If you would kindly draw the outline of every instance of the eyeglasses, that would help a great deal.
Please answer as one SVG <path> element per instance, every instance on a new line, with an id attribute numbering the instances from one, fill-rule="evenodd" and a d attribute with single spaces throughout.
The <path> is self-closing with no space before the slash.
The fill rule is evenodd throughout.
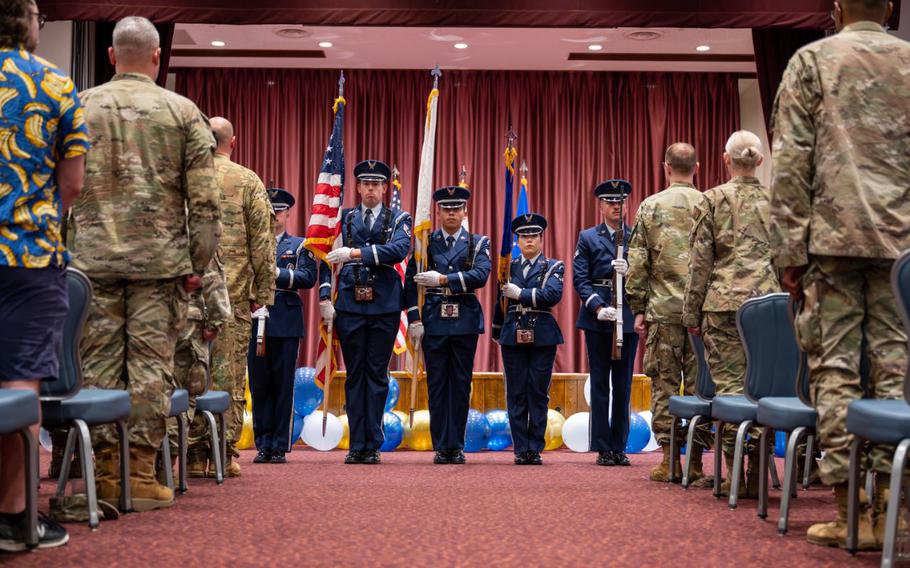
<path id="1" fill-rule="evenodd" d="M 36 12 L 31 12 L 30 16 L 36 17 L 39 25 L 39 29 L 43 29 L 47 21 L 47 15 L 42 13 Z"/>

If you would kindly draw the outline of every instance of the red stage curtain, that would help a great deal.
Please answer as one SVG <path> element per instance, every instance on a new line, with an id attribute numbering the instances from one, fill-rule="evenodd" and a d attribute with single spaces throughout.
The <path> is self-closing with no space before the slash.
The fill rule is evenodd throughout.
<path id="1" fill-rule="evenodd" d="M 529 165 L 529 206 L 551 220 L 544 241 L 544 254 L 567 262 L 565 296 L 555 312 L 567 341 L 557 355 L 556 371 L 584 371 L 587 367 L 582 336 L 573 326 L 580 302 L 572 286 L 571 262 L 579 230 L 599 223 L 592 187 L 603 180 L 618 176 L 630 180 L 634 188 L 627 219 L 631 221 L 642 199 L 664 187 L 660 163 L 667 144 L 684 139 L 697 146 L 702 166 L 697 184 L 704 189 L 725 181 L 721 156 L 726 137 L 740 126 L 737 76 L 728 74 L 445 71 L 440 83 L 435 185 L 455 184 L 461 164 L 466 165 L 473 196 L 469 209 L 471 230 L 491 236 L 493 251 L 499 251 L 504 185 L 502 156 L 508 124 L 515 125 L 519 155 Z M 337 92 L 337 70 L 217 69 L 177 69 L 177 90 L 197 102 L 209 116 L 224 115 L 234 123 L 237 137 L 236 161 L 254 169 L 265 182 L 271 179 L 299 197 L 290 231 L 304 233 L 318 169 L 330 129 L 332 101 Z M 432 83 L 427 71 L 358 70 L 347 73 L 345 143 L 347 168 L 346 205 L 355 203 L 356 192 L 351 171 L 357 161 L 369 158 L 396 163 L 402 174 L 404 208 L 413 211 L 426 99 Z M 499 351 L 486 334 L 479 343 L 476 370 L 501 370 Z M 494 296 L 492 282 L 480 294 L 489 324 Z M 302 360 L 312 363 L 315 351 L 315 334 L 310 333 Z M 308 305 L 308 327 L 312 330 L 318 318 L 311 292 Z"/>

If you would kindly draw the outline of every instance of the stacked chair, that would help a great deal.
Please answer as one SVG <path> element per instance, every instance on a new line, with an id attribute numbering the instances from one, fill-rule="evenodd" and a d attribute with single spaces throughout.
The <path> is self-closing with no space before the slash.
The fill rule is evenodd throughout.
<path id="1" fill-rule="evenodd" d="M 35 393 L 27 390 L 13 389 L 0 389 L 0 434 L 20 434 L 24 442 L 26 507 L 26 547 L 35 548 L 38 544 L 37 522 L 38 518 L 38 451 L 37 442 L 29 428 L 39 423 L 39 399 Z"/>
<path id="2" fill-rule="evenodd" d="M 693 447 L 695 431 L 698 423 L 711 416 L 711 402 L 715 393 L 715 386 L 706 362 L 704 352 L 704 345 L 701 337 L 690 335 L 689 340 L 697 359 L 696 394 L 683 396 L 677 395 L 669 398 L 669 412 L 672 417 L 670 437 L 670 453 L 671 457 L 670 470 L 670 478 L 671 482 L 675 481 L 676 463 L 677 455 L 676 440 L 679 420 L 687 420 L 687 449 Z M 691 462 L 687 451 L 685 464 L 683 469 L 682 486 L 688 488 L 691 469 Z"/>

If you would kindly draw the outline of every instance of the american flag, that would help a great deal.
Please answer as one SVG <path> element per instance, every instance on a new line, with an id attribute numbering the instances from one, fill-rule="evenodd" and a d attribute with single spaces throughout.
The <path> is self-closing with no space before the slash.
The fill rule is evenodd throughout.
<path id="1" fill-rule="evenodd" d="M 338 97 L 333 105 L 334 117 L 333 129 L 323 157 L 314 195 L 311 215 L 307 229 L 304 246 L 318 258 L 325 261 L 327 253 L 341 244 L 340 221 L 341 206 L 343 202 L 344 164 L 343 130 L 345 101 L 344 97 Z M 320 320 L 320 341 L 317 349 L 315 381 L 321 386 L 325 385 L 328 367 L 335 368 L 335 350 L 328 348 L 330 343 L 328 331 L 324 320 Z M 338 343 L 334 329 L 332 335 L 332 343 Z M 334 293 L 334 283 L 336 276 L 333 268 L 332 280 Z"/>
<path id="2" fill-rule="evenodd" d="M 401 314 L 398 331 L 395 339 L 394 352 L 399 355 L 407 351 L 406 335 L 408 325 L 407 312 L 403 310 Z M 392 181 L 392 190 L 390 202 L 390 207 L 394 210 L 402 208 L 400 191 L 401 187 L 400 181 L 397 178 Z M 405 259 L 395 265 L 395 269 L 398 273 L 402 281 L 404 287 L 405 274 L 408 261 L 407 256 Z"/>

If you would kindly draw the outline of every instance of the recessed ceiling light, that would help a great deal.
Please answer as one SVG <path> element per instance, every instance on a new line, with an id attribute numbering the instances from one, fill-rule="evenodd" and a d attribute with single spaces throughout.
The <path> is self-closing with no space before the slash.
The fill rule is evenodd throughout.
<path id="1" fill-rule="evenodd" d="M 599 51 L 603 49 L 603 46 L 599 44 L 592 44 L 588 45 L 588 50 L 593 51 Z"/>
<path id="2" fill-rule="evenodd" d="M 322 48 L 329 48 L 333 47 L 333 43 L 328 41 L 318 42 L 318 46 Z"/>
<path id="3" fill-rule="evenodd" d="M 625 34 L 626 38 L 638 41 L 648 41 L 658 39 L 662 37 L 662 33 L 651 30 L 634 30 L 636 31 L 631 31 Z"/>
<path id="4" fill-rule="evenodd" d="M 307 37 L 311 35 L 310 31 L 300 27 L 283 27 L 273 30 L 274 34 L 280 37 L 288 39 L 299 39 Z"/>
<path id="5" fill-rule="evenodd" d="M 224 41 L 219 40 L 215 40 L 211 42 L 211 45 L 215 47 L 223 47 L 226 45 Z"/>
<path id="6" fill-rule="evenodd" d="M 468 48 L 468 44 L 464 43 L 457 43 L 452 46 L 456 49 L 466 49 Z"/>
<path id="7" fill-rule="evenodd" d="M 698 52 L 706 52 L 711 50 L 710 46 L 706 45 L 699 45 L 694 49 Z"/>

